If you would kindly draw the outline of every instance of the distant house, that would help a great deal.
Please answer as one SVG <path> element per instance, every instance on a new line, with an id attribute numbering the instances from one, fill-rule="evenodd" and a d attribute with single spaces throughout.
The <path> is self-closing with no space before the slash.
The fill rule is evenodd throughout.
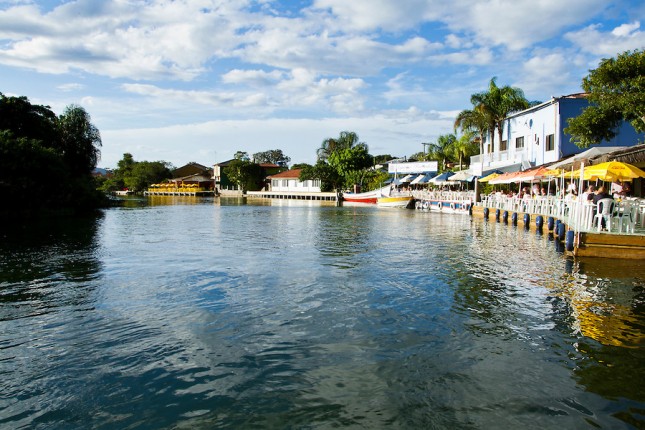
<path id="1" fill-rule="evenodd" d="M 270 191 L 293 192 L 321 192 L 321 181 L 317 179 L 313 180 L 300 181 L 299 176 L 302 169 L 292 169 L 294 170 L 289 170 L 267 177 L 270 181 Z"/>
<path id="2" fill-rule="evenodd" d="M 241 193 L 241 191 L 238 185 L 229 179 L 224 169 L 229 166 L 234 159 L 232 159 L 214 165 L 212 170 L 215 189 L 219 192 Z M 269 176 L 285 170 L 285 167 L 282 167 L 276 164 L 268 163 L 261 163 L 260 166 L 263 171 L 263 176 L 268 179 L 263 181 L 263 183 L 257 185 L 261 189 L 266 189 L 269 187 L 268 178 Z"/>
<path id="3" fill-rule="evenodd" d="M 172 178 L 170 181 L 178 185 L 182 185 L 195 184 L 204 189 L 210 190 L 214 190 L 213 172 L 210 168 L 194 162 L 191 162 L 172 171 Z"/>
<path id="4" fill-rule="evenodd" d="M 212 177 L 212 169 L 208 167 L 195 162 L 191 162 L 181 167 L 177 168 L 172 171 L 173 178 L 177 178 L 184 177 L 192 175 L 201 174 L 206 174 Z"/>
<path id="5" fill-rule="evenodd" d="M 503 136 L 500 143 L 497 130 L 490 139 L 488 135 L 484 141 L 484 153 L 471 157 L 470 171 L 477 175 L 483 171 L 498 170 L 512 172 L 554 162 L 564 157 L 577 154 L 585 150 L 571 142 L 571 136 L 563 132 L 570 118 L 577 117 L 589 104 L 585 94 L 574 94 L 555 98 L 520 112 L 508 116 L 504 122 Z M 620 126 L 617 136 L 610 141 L 604 141 L 598 147 L 633 146 L 643 139 L 645 135 L 636 133 L 632 126 L 626 122 Z"/>

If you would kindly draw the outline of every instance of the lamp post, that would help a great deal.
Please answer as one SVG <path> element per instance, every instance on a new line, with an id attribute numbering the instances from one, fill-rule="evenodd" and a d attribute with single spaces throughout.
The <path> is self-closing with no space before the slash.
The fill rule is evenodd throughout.
<path id="1" fill-rule="evenodd" d="M 430 143 L 422 143 L 424 142 L 420 143 L 423 145 L 423 151 L 424 157 L 425 159 L 426 151 L 426 146 L 430 146 L 432 144 Z"/>

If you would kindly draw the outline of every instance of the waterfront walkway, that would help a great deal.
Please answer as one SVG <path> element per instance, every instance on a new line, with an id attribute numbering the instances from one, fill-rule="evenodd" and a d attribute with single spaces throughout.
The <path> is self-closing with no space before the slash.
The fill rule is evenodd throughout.
<path id="1" fill-rule="evenodd" d="M 555 220 L 562 222 L 563 228 L 561 232 L 556 232 L 561 240 L 566 240 L 568 251 L 571 255 L 636 259 L 645 259 L 645 199 L 628 198 L 615 201 L 604 215 L 598 214 L 596 205 L 578 200 L 560 199 L 550 196 L 531 198 L 520 198 L 494 194 L 490 196 L 483 196 L 482 201 L 473 208 L 473 215 L 513 224 L 522 223 L 528 228 L 542 228 L 543 224 L 552 231 Z M 605 219 L 606 229 L 602 229 L 601 218 Z"/>

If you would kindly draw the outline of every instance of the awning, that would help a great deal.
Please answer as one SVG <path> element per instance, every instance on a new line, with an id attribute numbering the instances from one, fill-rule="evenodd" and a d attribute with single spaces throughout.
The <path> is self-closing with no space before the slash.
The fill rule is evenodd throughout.
<path id="1" fill-rule="evenodd" d="M 426 174 L 421 174 L 415 178 L 410 182 L 411 186 L 413 184 L 421 184 L 426 183 L 429 179 Z"/>
<path id="2" fill-rule="evenodd" d="M 449 183 L 449 178 L 455 175 L 451 172 L 445 172 L 430 180 L 429 182 L 438 185 Z"/>
<path id="3" fill-rule="evenodd" d="M 488 182 L 493 179 L 496 178 L 501 175 L 498 173 L 494 172 L 492 173 L 479 179 L 479 182 Z"/>
<path id="4" fill-rule="evenodd" d="M 561 160 L 551 165 L 550 168 L 554 169 L 559 168 L 568 167 L 578 160 L 589 159 L 603 155 L 609 153 L 621 150 L 628 147 L 622 146 L 615 146 L 613 147 L 594 147 L 582 152 Z"/>
<path id="5" fill-rule="evenodd" d="M 411 182 L 411 181 L 415 176 L 416 175 L 409 174 L 404 177 L 400 179 L 399 180 L 400 183 L 407 183 Z"/>

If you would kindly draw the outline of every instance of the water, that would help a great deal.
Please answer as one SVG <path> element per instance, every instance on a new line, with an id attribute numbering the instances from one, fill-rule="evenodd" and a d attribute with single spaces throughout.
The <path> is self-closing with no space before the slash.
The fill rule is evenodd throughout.
<path id="1" fill-rule="evenodd" d="M 0 249 L 0 428 L 108 429 L 217 428 L 588 428 L 645 428 L 645 269 L 641 263 L 616 260 L 567 260 L 548 236 L 467 216 L 279 201 L 245 205 L 236 200 L 160 199 L 134 202 L 128 207 L 108 210 L 100 217 L 3 228 Z"/>

